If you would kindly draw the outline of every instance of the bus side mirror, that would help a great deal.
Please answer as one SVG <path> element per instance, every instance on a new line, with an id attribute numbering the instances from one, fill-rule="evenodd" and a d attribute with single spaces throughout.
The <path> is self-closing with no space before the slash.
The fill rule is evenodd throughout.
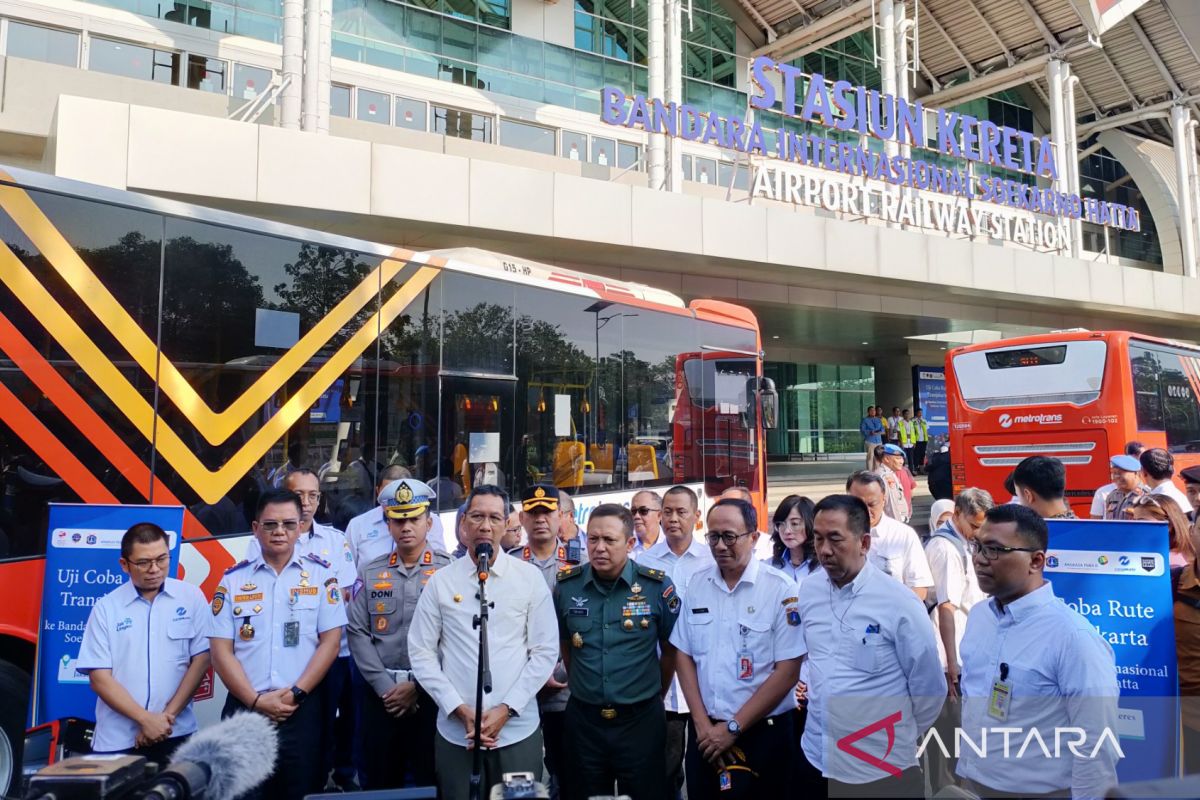
<path id="1" fill-rule="evenodd" d="M 761 410 L 763 429 L 774 430 L 778 425 L 778 394 L 773 380 L 765 377 L 756 379 L 752 379 L 751 384 L 758 384 L 754 391 L 758 401 L 758 406 Z"/>

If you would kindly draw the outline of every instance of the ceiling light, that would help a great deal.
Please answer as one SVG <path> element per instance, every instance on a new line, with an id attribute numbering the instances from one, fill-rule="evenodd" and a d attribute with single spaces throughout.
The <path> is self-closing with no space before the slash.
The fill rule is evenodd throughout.
<path id="1" fill-rule="evenodd" d="M 867 341 L 862 341 L 861 344 L 865 346 L 871 344 Z"/>
<path id="2" fill-rule="evenodd" d="M 781 337 L 778 335 L 774 335 L 773 334 L 772 339 L 778 340 Z"/>

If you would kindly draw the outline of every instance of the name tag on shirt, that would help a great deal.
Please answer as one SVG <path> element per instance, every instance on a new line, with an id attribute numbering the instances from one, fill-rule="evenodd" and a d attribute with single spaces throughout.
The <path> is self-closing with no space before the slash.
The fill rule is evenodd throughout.
<path id="1" fill-rule="evenodd" d="M 988 715 L 994 719 L 1002 722 L 1007 720 L 1011 699 L 1011 682 L 1004 680 L 996 680 L 993 684 L 988 703 Z"/>

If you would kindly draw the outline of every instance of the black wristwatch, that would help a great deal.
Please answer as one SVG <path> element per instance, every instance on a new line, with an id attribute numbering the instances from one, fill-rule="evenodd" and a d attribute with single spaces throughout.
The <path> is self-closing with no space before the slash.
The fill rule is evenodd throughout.
<path id="1" fill-rule="evenodd" d="M 291 689 L 296 705 L 300 705 L 308 697 L 308 692 L 302 689 L 297 686 L 293 685 Z"/>

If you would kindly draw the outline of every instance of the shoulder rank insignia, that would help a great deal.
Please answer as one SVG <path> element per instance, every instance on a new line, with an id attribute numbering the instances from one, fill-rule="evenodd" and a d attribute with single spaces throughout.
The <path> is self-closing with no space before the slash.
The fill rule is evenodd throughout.
<path id="1" fill-rule="evenodd" d="M 330 562 L 315 553 L 309 553 L 305 555 L 305 558 L 326 568 L 331 568 Z"/>
<path id="2" fill-rule="evenodd" d="M 635 563 L 637 572 L 642 575 L 661 582 L 665 579 L 666 575 L 664 571 Z"/>
<path id="3" fill-rule="evenodd" d="M 225 570 L 224 574 L 228 574 L 249 564 L 251 560 L 244 559 Z"/>
<path id="4" fill-rule="evenodd" d="M 574 577 L 582 573 L 583 569 L 582 565 L 575 565 L 561 569 L 557 574 L 556 579 L 560 582 Z"/>

